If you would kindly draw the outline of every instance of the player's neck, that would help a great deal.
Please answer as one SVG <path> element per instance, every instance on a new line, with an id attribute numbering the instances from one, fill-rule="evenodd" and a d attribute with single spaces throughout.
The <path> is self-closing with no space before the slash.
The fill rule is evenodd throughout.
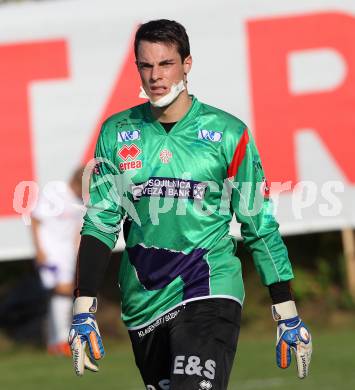
<path id="1" fill-rule="evenodd" d="M 151 111 L 154 118 L 160 122 L 167 123 L 178 122 L 187 112 L 190 108 L 192 103 L 192 98 L 188 94 L 187 90 L 184 90 L 177 98 L 173 103 L 166 107 L 160 108 L 150 105 Z"/>

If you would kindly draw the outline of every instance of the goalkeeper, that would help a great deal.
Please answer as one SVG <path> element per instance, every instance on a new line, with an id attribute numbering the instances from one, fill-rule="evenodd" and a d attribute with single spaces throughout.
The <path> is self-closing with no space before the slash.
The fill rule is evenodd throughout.
<path id="1" fill-rule="evenodd" d="M 312 349 L 311 336 L 299 316 L 290 291 L 290 281 L 293 277 L 290 261 L 273 215 L 266 181 L 258 152 L 250 132 L 238 118 L 201 102 L 187 92 L 187 77 L 192 65 L 188 36 L 183 26 L 176 22 L 162 19 L 140 25 L 135 37 L 136 65 L 142 81 L 141 96 L 149 101 L 112 116 L 104 122 L 95 150 L 96 165 L 91 177 L 90 200 L 84 222 L 77 264 L 77 282 L 75 290 L 74 317 L 69 337 L 76 374 L 83 375 L 85 367 L 97 372 L 96 361 L 105 355 L 95 316 L 97 305 L 97 292 L 117 239 L 120 222 L 125 219 L 124 229 L 126 245 L 119 271 L 119 280 L 122 296 L 122 318 L 128 329 L 137 365 L 147 389 L 226 389 L 237 346 L 244 293 L 240 260 L 236 256 L 236 240 L 228 234 L 233 212 L 240 224 L 245 245 L 252 254 L 256 268 L 264 285 L 268 286 L 272 302 L 272 315 L 277 324 L 276 360 L 280 368 L 287 368 L 291 361 L 291 351 L 295 352 L 299 378 L 307 377 Z M 90 358 L 84 352 L 87 345 Z M 254 204 L 259 205 L 257 213 L 254 209 Z"/>

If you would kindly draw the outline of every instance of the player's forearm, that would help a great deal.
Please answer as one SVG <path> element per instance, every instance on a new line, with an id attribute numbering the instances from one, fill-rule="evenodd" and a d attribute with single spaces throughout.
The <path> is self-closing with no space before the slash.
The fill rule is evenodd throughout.
<path id="1" fill-rule="evenodd" d="M 280 282 L 274 283 L 268 286 L 271 299 L 273 304 L 278 304 L 280 303 L 294 300 L 291 289 L 290 281 L 282 281 L 284 282 Z"/>
<path id="2" fill-rule="evenodd" d="M 268 286 L 272 284 L 281 282 L 288 281 L 294 278 L 292 267 L 291 263 L 289 259 L 287 249 L 283 242 L 279 233 L 276 231 L 271 234 L 266 236 L 249 246 L 249 249 L 253 257 L 254 263 L 264 285 Z"/>
<path id="3" fill-rule="evenodd" d="M 95 237 L 90 235 L 83 235 L 81 239 L 79 249 L 77 261 L 76 277 L 74 293 L 74 297 L 85 296 L 95 297 L 102 282 L 110 260 L 111 250 L 107 245 Z"/>

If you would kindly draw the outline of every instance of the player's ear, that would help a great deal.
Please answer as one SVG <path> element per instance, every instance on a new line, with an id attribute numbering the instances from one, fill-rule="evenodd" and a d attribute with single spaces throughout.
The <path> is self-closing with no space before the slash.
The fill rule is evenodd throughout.
<path id="1" fill-rule="evenodd" d="M 192 56 L 190 55 L 188 56 L 187 56 L 183 62 L 184 74 L 186 79 L 186 75 L 190 72 L 192 65 Z"/>

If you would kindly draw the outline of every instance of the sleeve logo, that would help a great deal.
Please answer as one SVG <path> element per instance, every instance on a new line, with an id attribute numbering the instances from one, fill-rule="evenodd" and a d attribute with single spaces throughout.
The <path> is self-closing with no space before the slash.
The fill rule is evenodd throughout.
<path id="1" fill-rule="evenodd" d="M 203 129 L 202 129 L 198 131 L 198 139 L 201 139 L 213 142 L 220 142 L 222 138 L 223 133 L 221 132 Z"/>
<path id="2" fill-rule="evenodd" d="M 136 129 L 137 130 L 132 130 L 122 131 L 117 133 L 117 141 L 121 143 L 124 142 L 131 141 L 140 140 L 140 130 Z"/>

